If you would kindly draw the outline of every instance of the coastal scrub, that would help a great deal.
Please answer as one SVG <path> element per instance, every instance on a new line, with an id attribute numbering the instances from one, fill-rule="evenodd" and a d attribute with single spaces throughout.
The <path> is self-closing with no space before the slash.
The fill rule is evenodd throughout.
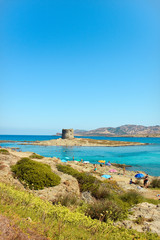
<path id="1" fill-rule="evenodd" d="M 110 240 L 119 240 L 123 239 L 128 240 L 134 239 L 145 240 L 156 240 L 160 239 L 157 234 L 148 233 L 140 233 L 134 230 L 112 225 L 112 222 L 105 223 L 98 220 L 93 220 L 89 217 L 85 216 L 83 213 L 70 211 L 69 209 L 60 205 L 53 205 L 52 203 L 43 200 L 26 191 L 23 191 L 14 187 L 0 182 L 0 213 L 8 216 L 12 219 L 17 219 L 16 223 L 25 233 L 29 228 L 33 231 L 39 231 L 41 234 L 49 239 L 59 239 L 86 240 L 84 239 L 96 240 L 94 239 L 103 240 L 103 239 Z M 28 217 L 31 221 L 28 225 Z"/>
<path id="2" fill-rule="evenodd" d="M 38 154 L 34 153 L 33 154 L 29 156 L 29 158 L 34 159 L 42 159 L 44 157 Z"/>
<path id="3" fill-rule="evenodd" d="M 158 178 L 156 178 L 152 180 L 149 187 L 154 188 L 160 188 L 160 179 Z"/>
<path id="4" fill-rule="evenodd" d="M 34 190 L 42 189 L 45 187 L 51 187 L 55 186 L 59 184 L 61 179 L 60 178 L 59 176 L 52 172 L 51 168 L 49 165 L 37 162 L 32 160 L 28 158 L 22 158 L 21 160 L 17 162 L 18 163 L 11 167 L 12 172 L 14 173 L 15 177 L 17 177 L 24 186 L 27 187 L 27 186 L 31 189 L 36 189 Z"/>
<path id="5" fill-rule="evenodd" d="M 0 153 L 2 154 L 9 155 L 9 154 L 8 150 L 4 149 L 0 149 Z"/>

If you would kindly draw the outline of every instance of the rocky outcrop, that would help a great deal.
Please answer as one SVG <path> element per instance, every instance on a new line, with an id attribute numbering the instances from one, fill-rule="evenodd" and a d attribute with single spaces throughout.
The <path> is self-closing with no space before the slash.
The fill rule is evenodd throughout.
<path id="1" fill-rule="evenodd" d="M 68 194 L 72 194 L 78 196 L 76 197 L 80 196 L 79 186 L 77 180 L 73 177 L 70 175 L 65 174 L 61 173 L 58 174 L 61 178 L 61 183 L 58 185 L 54 187 L 46 188 L 42 190 L 35 191 L 37 195 L 43 199 L 46 199 L 53 202 L 58 198 L 62 196 L 64 196 Z M 57 174 L 57 172 L 55 173 Z"/>
<path id="2" fill-rule="evenodd" d="M 130 213 L 128 220 L 125 220 L 121 222 L 116 223 L 115 225 L 123 226 L 124 227 L 130 229 L 134 229 L 140 232 L 149 231 L 156 233 L 159 235 L 160 235 L 160 204 L 156 205 L 145 202 L 144 202 L 137 205 L 131 209 L 129 210 L 133 213 L 131 215 Z"/>
<path id="3" fill-rule="evenodd" d="M 42 190 L 27 190 L 33 192 L 37 195 L 43 199 L 50 200 L 48 201 L 53 201 L 60 196 L 66 195 L 66 194 L 70 193 L 74 195 L 80 196 L 80 192 L 78 183 L 76 179 L 70 175 L 68 175 L 58 171 L 56 167 L 56 164 L 61 162 L 60 160 L 54 157 L 55 158 L 45 158 L 41 159 L 34 159 L 39 162 L 45 163 L 51 166 L 52 171 L 56 174 L 60 176 L 61 180 L 60 184 L 54 187 L 46 188 Z M 0 180 L 6 183 L 10 183 L 22 189 L 24 189 L 23 185 L 22 185 L 18 179 L 14 178 L 10 167 L 15 164 L 18 163 L 16 162 L 22 158 L 20 157 L 28 157 L 32 154 L 31 152 L 25 153 L 21 152 L 17 152 L 10 150 L 10 154 L 6 155 L 0 154 Z"/>
<path id="4" fill-rule="evenodd" d="M 84 192 L 82 192 L 81 196 L 82 200 L 83 200 L 87 203 L 89 204 L 94 202 L 94 198 L 92 196 L 90 192 L 86 191 Z"/>

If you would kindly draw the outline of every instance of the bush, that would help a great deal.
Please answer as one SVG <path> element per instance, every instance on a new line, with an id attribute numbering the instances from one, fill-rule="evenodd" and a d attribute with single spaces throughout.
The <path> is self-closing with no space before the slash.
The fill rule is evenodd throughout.
<path id="1" fill-rule="evenodd" d="M 98 200 L 93 203 L 88 205 L 88 207 L 86 210 L 85 214 L 93 219 L 97 219 L 102 221 L 107 222 L 108 219 L 110 219 L 114 221 L 119 220 L 126 218 L 127 214 L 127 209 L 122 208 L 120 205 L 113 201 L 109 200 Z"/>
<path id="2" fill-rule="evenodd" d="M 11 167 L 11 168 L 15 175 L 21 182 L 25 187 L 27 186 L 31 189 L 36 189 L 34 190 L 42 189 L 45 187 L 52 187 L 58 185 L 60 182 L 60 177 L 54 173 L 52 171 L 50 166 L 46 164 L 40 163 L 32 160 L 28 158 L 22 158 L 21 160 L 17 162 L 17 164 Z"/>
<path id="3" fill-rule="evenodd" d="M 153 188 L 160 188 L 160 179 L 156 178 L 152 180 L 150 184 L 150 187 Z"/>
<path id="4" fill-rule="evenodd" d="M 70 175 L 74 176 L 74 177 L 79 174 L 79 171 L 78 171 L 67 165 L 57 164 L 57 169 L 60 171 Z"/>
<path id="5" fill-rule="evenodd" d="M 2 154 L 9 155 L 9 154 L 8 150 L 4 149 L 0 149 L 0 153 Z"/>
<path id="6" fill-rule="evenodd" d="M 108 181 L 106 180 L 102 182 L 95 177 L 91 175 L 88 173 L 83 173 L 76 170 L 71 167 L 66 165 L 58 164 L 57 167 L 58 170 L 70 175 L 71 175 L 76 178 L 79 184 L 80 190 L 82 192 L 86 191 L 90 191 L 93 197 L 94 197 L 97 199 L 105 199 L 105 198 L 109 199 L 113 198 L 111 196 L 112 191 L 116 191 L 117 192 L 121 191 L 122 192 L 120 188 L 116 182 L 114 181 Z"/>
<path id="7" fill-rule="evenodd" d="M 111 199 L 112 198 L 111 193 L 111 192 L 107 187 L 106 189 L 106 185 L 102 183 L 98 188 L 97 190 L 92 192 L 92 196 L 96 198 L 97 199 L 105 199 L 103 198 Z"/>
<path id="8" fill-rule="evenodd" d="M 81 192 L 86 191 L 90 191 L 91 193 L 96 192 L 99 187 L 100 181 L 95 178 L 95 177 L 87 173 L 82 173 L 76 170 L 69 166 L 58 164 L 57 167 L 58 170 L 64 173 L 71 175 L 76 178 L 79 184 L 80 190 Z"/>
<path id="9" fill-rule="evenodd" d="M 70 207 L 68 206 L 74 205 L 78 205 L 79 201 L 79 200 L 76 195 L 71 194 L 67 194 L 63 196 L 59 196 L 53 203 L 53 204 L 57 204 L 59 203 L 63 206 Z"/>
<path id="10" fill-rule="evenodd" d="M 136 204 L 143 202 L 143 198 L 140 193 L 130 190 L 132 191 L 128 191 L 128 192 L 121 195 L 120 198 L 122 201 L 127 202 L 130 206 Z"/>
<path id="11" fill-rule="evenodd" d="M 102 182 L 106 184 L 104 185 L 109 189 L 115 191 L 113 192 L 117 192 L 120 193 L 121 191 L 121 193 L 125 191 L 118 185 L 118 183 L 114 180 L 110 180 L 106 179 L 106 180 Z"/>
<path id="12" fill-rule="evenodd" d="M 30 158 L 37 159 L 42 159 L 44 157 L 35 153 L 33 153 L 30 157 Z"/>

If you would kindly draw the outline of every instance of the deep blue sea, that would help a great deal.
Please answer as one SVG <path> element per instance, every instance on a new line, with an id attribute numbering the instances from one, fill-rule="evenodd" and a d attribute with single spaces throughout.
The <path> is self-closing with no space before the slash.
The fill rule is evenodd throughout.
<path id="1" fill-rule="evenodd" d="M 108 137 L 89 137 L 95 139 L 114 140 L 123 141 L 136 142 L 149 143 L 149 145 L 141 146 L 114 147 L 73 147 L 51 146 L 47 146 L 25 145 L 20 145 L 24 141 L 37 141 L 55 139 L 60 138 L 57 136 L 39 136 L 33 135 L 35 136 L 27 135 L 0 135 L 0 140 L 4 140 L 19 141 L 17 142 L 0 143 L 0 146 L 5 147 L 18 147 L 22 151 L 30 151 L 42 155 L 46 157 L 58 157 L 61 159 L 65 159 L 67 156 L 71 161 L 74 155 L 74 159 L 82 159 L 88 161 L 92 163 L 98 163 L 99 160 L 103 160 L 110 161 L 116 163 L 123 163 L 133 166 L 128 170 L 144 171 L 150 175 L 156 176 L 160 176 L 160 138 L 126 138 L 118 137 L 114 138 Z"/>

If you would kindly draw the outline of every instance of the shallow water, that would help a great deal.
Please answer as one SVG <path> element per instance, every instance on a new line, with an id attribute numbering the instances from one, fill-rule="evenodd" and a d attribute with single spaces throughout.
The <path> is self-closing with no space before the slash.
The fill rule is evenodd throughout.
<path id="1" fill-rule="evenodd" d="M 150 143 L 150 145 L 140 146 L 115 147 L 73 147 L 51 146 L 47 146 L 25 145 L 20 145 L 20 143 L 0 143 L 1 146 L 8 147 L 19 147 L 21 151 L 29 151 L 37 153 L 42 155 L 46 157 L 54 157 L 52 156 L 58 157 L 62 159 L 69 156 L 69 160 L 73 160 L 73 155 L 75 159 L 81 159 L 89 161 L 92 163 L 98 163 L 98 160 L 104 160 L 113 162 L 118 163 L 124 163 L 133 166 L 128 169 L 133 170 L 144 171 L 147 173 L 154 176 L 160 176 L 160 138 L 123 138 L 119 137 L 117 138 L 95 137 L 90 137 L 96 139 L 105 139 L 123 141 L 137 142 Z M 54 139 L 59 138 L 56 136 L 26 136 L 18 135 L 20 136 L 12 135 L 0 135 L 0 140 L 25 141 L 37 141 Z"/>

